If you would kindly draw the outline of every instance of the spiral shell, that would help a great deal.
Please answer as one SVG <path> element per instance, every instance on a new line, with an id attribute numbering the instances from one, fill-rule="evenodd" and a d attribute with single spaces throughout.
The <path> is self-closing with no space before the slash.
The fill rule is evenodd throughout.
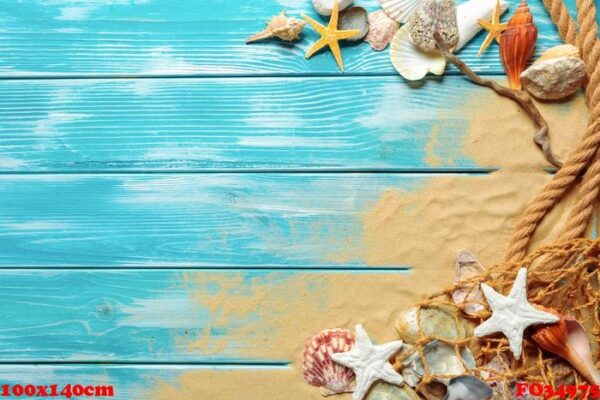
<path id="1" fill-rule="evenodd" d="M 538 31 L 533 21 L 533 17 L 525 0 L 520 3 L 513 16 L 509 21 L 507 29 L 500 35 L 500 56 L 508 78 L 509 86 L 514 89 L 520 90 L 522 87 L 520 77 L 521 73 L 526 69 L 527 63 L 534 51 Z"/>
<path id="2" fill-rule="evenodd" d="M 331 358 L 332 353 L 348 352 L 354 344 L 356 339 L 354 332 L 343 329 L 327 329 L 313 336 L 305 345 L 302 355 L 303 374 L 305 382 L 324 389 L 325 394 L 335 394 L 353 391 L 352 386 L 354 379 L 354 374 L 352 370 L 336 363 Z"/>
<path id="3" fill-rule="evenodd" d="M 292 17 L 286 17 L 284 10 L 281 13 L 271 18 L 267 25 L 266 29 L 258 33 L 247 38 L 245 43 L 250 43 L 270 38 L 278 38 L 285 41 L 291 41 L 298 40 L 303 29 L 306 23 L 305 21 Z"/>

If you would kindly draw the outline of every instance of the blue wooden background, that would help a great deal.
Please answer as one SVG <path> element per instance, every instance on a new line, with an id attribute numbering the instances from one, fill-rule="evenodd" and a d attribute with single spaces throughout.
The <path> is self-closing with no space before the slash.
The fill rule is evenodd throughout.
<path id="1" fill-rule="evenodd" d="M 117 399 L 257 398 L 267 392 L 270 399 L 319 398 L 318 393 L 295 383 L 301 380 L 289 342 L 302 346 L 307 334 L 331 324 L 350 326 L 355 312 L 364 317 L 383 300 L 403 295 L 408 302 L 419 297 L 410 291 L 411 265 L 399 260 L 395 265 L 371 265 L 359 257 L 335 258 L 336 245 L 318 239 L 333 234 L 314 228 L 325 220 L 327 228 L 346 237 L 361 236 L 360 215 L 390 188 L 412 191 L 437 175 L 483 176 L 500 166 L 475 159 L 461 149 L 469 123 L 468 115 L 453 111 L 487 92 L 470 84 L 451 67 L 444 78 L 430 78 L 423 84 L 409 84 L 395 74 L 387 52 L 375 53 L 365 43 L 342 48 L 347 72 L 341 75 L 327 51 L 305 61 L 303 54 L 316 36 L 309 28 L 298 45 L 269 42 L 246 46 L 243 39 L 263 27 L 263 21 L 284 8 L 292 15 L 311 10 L 310 0 L 4 0 L 0 2 L 0 292 L 0 383 L 59 383 L 114 384 Z M 476 72 L 502 78 L 497 46 L 476 58 L 482 34 L 459 53 Z M 529 1 L 540 31 L 536 54 L 561 42 L 540 0 Z M 439 163 L 427 161 L 427 143 L 441 118 L 447 122 L 435 150 Z M 372 10 L 378 7 L 377 0 L 356 1 Z"/>

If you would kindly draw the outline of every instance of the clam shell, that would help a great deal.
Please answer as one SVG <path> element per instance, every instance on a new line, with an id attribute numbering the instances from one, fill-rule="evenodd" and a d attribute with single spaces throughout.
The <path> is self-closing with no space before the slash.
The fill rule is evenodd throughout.
<path id="1" fill-rule="evenodd" d="M 478 283 L 474 282 L 462 284 L 465 281 L 485 274 L 485 269 L 468 250 L 463 249 L 458 252 L 456 259 L 455 288 L 452 293 L 452 299 L 467 315 L 477 315 L 487 308 L 485 299 Z"/>
<path id="2" fill-rule="evenodd" d="M 491 398 L 493 394 L 492 389 L 483 381 L 471 375 L 462 375 L 450 379 L 447 387 L 448 389 L 446 396 L 443 400 L 487 400 Z"/>
<path id="3" fill-rule="evenodd" d="M 408 22 L 413 11 L 421 4 L 423 0 L 380 0 L 381 7 L 386 14 L 397 22 L 403 24 Z"/>
<path id="4" fill-rule="evenodd" d="M 305 381 L 310 384 L 324 389 L 324 394 L 331 394 L 342 393 L 352 391 L 352 386 L 354 379 L 354 374 L 352 370 L 336 363 L 331 358 L 331 354 L 336 353 L 349 351 L 355 342 L 355 335 L 352 331 L 341 329 L 329 329 L 321 332 L 313 336 L 305 345 L 302 355 L 303 376 Z"/>
<path id="5" fill-rule="evenodd" d="M 478 19 L 489 20 L 491 19 L 496 3 L 496 0 L 469 0 L 457 6 L 458 41 L 455 47 L 454 51 L 457 51 L 464 47 L 483 28 L 477 23 Z M 509 5 L 507 1 L 501 0 L 500 5 L 501 14 L 505 13 L 508 9 Z"/>
<path id="6" fill-rule="evenodd" d="M 421 4 L 412 14 L 409 21 L 410 35 L 414 43 L 422 50 L 426 52 L 431 52 L 436 51 L 438 46 L 434 37 L 434 32 L 439 32 L 442 40 L 446 48 L 453 49 L 456 45 L 458 41 L 458 33 L 456 4 L 454 0 L 424 0 Z"/>
<path id="7" fill-rule="evenodd" d="M 457 355 L 453 346 L 443 342 L 436 340 L 427 344 L 423 349 L 423 353 L 428 365 L 429 371 L 435 381 L 447 384 L 450 378 L 442 376 L 457 376 L 468 372 Z M 407 384 L 412 387 L 416 387 L 425 375 L 425 368 L 422 360 L 418 352 L 416 352 L 402 362 L 402 374 Z M 468 370 L 475 368 L 475 361 L 471 351 L 467 348 L 462 348 L 460 354 Z"/>
<path id="8" fill-rule="evenodd" d="M 570 44 L 564 44 L 562 45 L 558 45 L 551 48 L 543 52 L 539 58 L 534 62 L 534 64 L 551 59 L 555 58 L 564 57 L 571 57 L 580 58 L 580 53 L 578 48 Z"/>
<path id="9" fill-rule="evenodd" d="M 549 58 L 543 61 L 535 63 L 520 74 L 521 82 L 524 88 L 531 94 L 537 98 L 547 100 L 558 100 L 569 96 L 576 92 L 586 79 L 586 68 L 585 64 L 581 59 L 574 57 L 560 57 L 556 58 Z"/>
<path id="10" fill-rule="evenodd" d="M 446 60 L 440 53 L 427 53 L 422 51 L 413 43 L 411 39 L 408 25 L 404 25 L 398 31 L 391 42 L 390 53 L 390 57 L 393 65 L 403 78 L 410 80 L 419 80 L 423 78 L 430 72 L 436 75 L 442 75 L 445 69 L 446 64 Z"/>
<path id="11" fill-rule="evenodd" d="M 374 384 L 366 398 L 366 400 L 420 400 L 419 396 L 409 387 L 405 385 L 401 387 L 394 385 L 389 384 L 385 382 L 381 382 Z"/>
<path id="12" fill-rule="evenodd" d="M 399 24 L 388 16 L 381 10 L 368 14 L 369 26 L 369 31 L 365 39 L 370 45 L 373 50 L 380 51 L 384 50 L 391 41 L 399 28 Z"/>
<path id="13" fill-rule="evenodd" d="M 448 340 L 454 340 L 468 337 L 472 332 L 472 324 L 461 318 L 455 319 L 455 310 L 440 305 L 427 308 L 421 308 L 420 313 L 420 320 L 423 335 L 439 337 Z M 415 307 L 401 313 L 396 322 L 395 327 L 396 331 L 401 339 L 408 343 L 415 343 L 419 337 L 417 318 L 417 308 Z"/>
<path id="14" fill-rule="evenodd" d="M 338 25 L 338 29 L 343 30 L 359 30 L 360 32 L 356 35 L 346 40 L 357 41 L 363 39 L 369 31 L 369 20 L 367 11 L 361 7 L 352 7 L 340 13 Z"/>
<path id="15" fill-rule="evenodd" d="M 339 7 L 339 11 L 344 10 L 352 4 L 352 0 L 312 0 L 312 4 L 316 12 L 321 15 L 326 16 L 330 16 L 332 13 L 333 5 L 333 1 L 338 1 Z"/>

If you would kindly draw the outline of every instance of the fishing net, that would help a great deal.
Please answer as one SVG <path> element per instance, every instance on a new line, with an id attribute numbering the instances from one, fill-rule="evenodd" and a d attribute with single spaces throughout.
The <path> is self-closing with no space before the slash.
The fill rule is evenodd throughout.
<path id="1" fill-rule="evenodd" d="M 480 338 L 473 337 L 472 329 L 492 315 L 486 307 L 473 315 L 464 311 L 465 307 L 472 306 L 480 285 L 483 281 L 505 296 L 513 285 L 519 269 L 524 267 L 528 269 L 527 280 L 528 299 L 532 304 L 552 309 L 575 318 L 584 326 L 593 352 L 593 359 L 597 363 L 599 357 L 598 347 L 600 332 L 600 321 L 598 315 L 600 296 L 598 269 L 600 262 L 600 240 L 576 239 L 541 248 L 519 262 L 508 262 L 491 267 L 482 274 L 465 279 L 427 298 L 416 306 L 418 334 L 411 351 L 398 355 L 394 365 L 398 371 L 406 370 L 406 360 L 418 357 L 425 374 L 417 385 L 418 392 L 426 398 L 436 398 L 435 392 L 444 390 L 440 383 L 454 376 L 435 374 L 425 353 L 427 345 L 436 340 L 451 346 L 467 373 L 478 377 L 490 385 L 498 398 L 508 399 L 515 398 L 514 391 L 515 382 L 533 382 L 552 386 L 588 384 L 584 378 L 565 361 L 558 356 L 543 350 L 531 340 L 531 327 L 525 333 L 521 360 L 516 360 L 509 348 L 508 340 L 501 334 Z M 422 326 L 427 320 L 427 311 L 431 309 L 443 309 L 453 315 L 456 325 L 467 324 L 470 328 L 464 336 L 453 339 L 430 333 Z M 563 259 L 561 268 L 548 268 L 548 259 Z M 458 304 L 452 296 L 458 289 L 464 292 L 463 301 Z M 471 365 L 464 352 L 465 348 L 471 351 L 476 365 Z"/>

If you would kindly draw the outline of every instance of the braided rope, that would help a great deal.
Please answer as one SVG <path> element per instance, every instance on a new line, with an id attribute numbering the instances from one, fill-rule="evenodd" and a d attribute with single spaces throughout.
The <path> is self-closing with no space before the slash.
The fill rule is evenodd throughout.
<path id="1" fill-rule="evenodd" d="M 600 42 L 597 37 L 596 7 L 593 0 L 577 0 L 579 30 L 577 34 L 575 21 L 569 16 L 567 8 L 561 0 L 543 0 L 545 5 L 558 29 L 562 39 L 571 44 L 577 44 L 587 68 L 589 81 L 586 91 L 586 100 L 591 109 L 589 125 L 582 141 L 568 158 L 564 165 L 557 173 L 551 182 L 549 182 L 526 209 L 518 222 L 506 255 L 506 261 L 517 262 L 525 257 L 534 233 L 545 216 L 565 195 L 587 168 L 583 182 L 578 194 L 578 199 L 571 213 L 566 226 L 560 235 L 560 241 L 583 236 L 591 218 L 596 199 L 600 190 L 600 157 L 593 160 L 600 146 L 600 67 L 597 67 L 600 59 Z"/>

